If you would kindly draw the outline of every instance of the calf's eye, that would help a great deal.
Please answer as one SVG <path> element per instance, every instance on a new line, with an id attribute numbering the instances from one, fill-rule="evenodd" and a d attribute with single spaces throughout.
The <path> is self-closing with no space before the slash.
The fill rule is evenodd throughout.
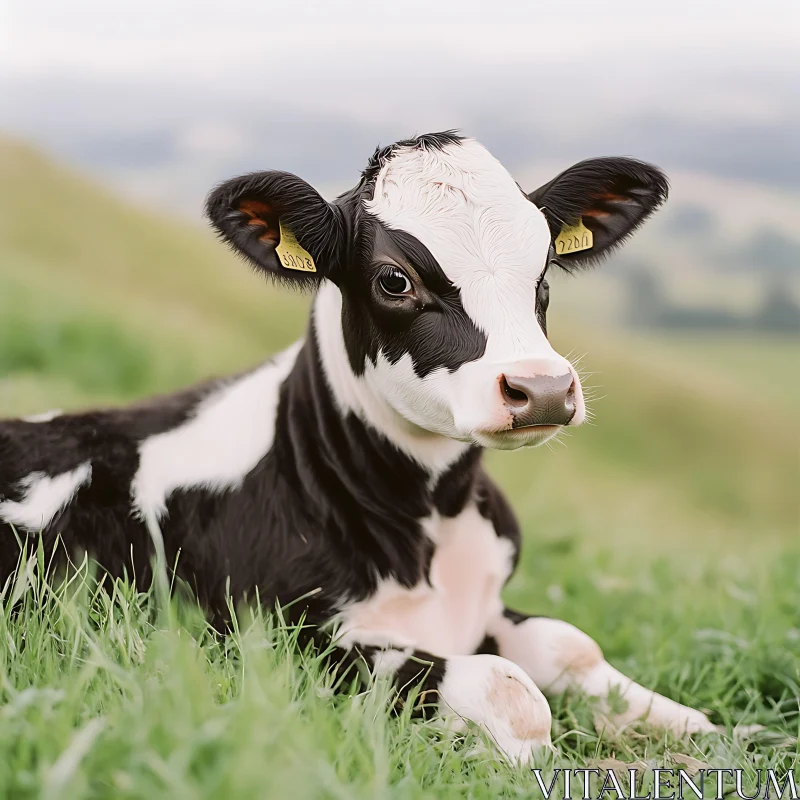
<path id="1" fill-rule="evenodd" d="M 386 267 L 379 277 L 379 284 L 383 292 L 392 297 L 397 297 L 410 296 L 413 292 L 413 287 L 410 280 L 403 271 L 395 267 Z"/>

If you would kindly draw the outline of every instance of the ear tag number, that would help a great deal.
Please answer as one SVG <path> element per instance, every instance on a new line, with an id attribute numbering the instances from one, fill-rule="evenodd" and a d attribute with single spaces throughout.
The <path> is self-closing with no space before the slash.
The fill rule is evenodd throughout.
<path id="1" fill-rule="evenodd" d="M 573 253 L 593 248 L 593 235 L 592 231 L 585 227 L 581 218 L 576 225 L 568 226 L 564 226 L 555 241 L 555 247 L 557 255 Z"/>
<path id="2" fill-rule="evenodd" d="M 284 268 L 308 272 L 317 272 L 313 258 L 309 252 L 302 247 L 293 233 L 286 225 L 279 221 L 280 242 L 275 249 L 281 264 Z"/>

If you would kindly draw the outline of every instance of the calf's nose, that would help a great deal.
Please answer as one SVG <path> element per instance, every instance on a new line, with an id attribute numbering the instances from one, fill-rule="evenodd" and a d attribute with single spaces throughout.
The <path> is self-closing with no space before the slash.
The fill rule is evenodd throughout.
<path id="1" fill-rule="evenodd" d="M 513 429 L 539 425 L 566 425 L 573 417 L 576 409 L 574 380 L 571 373 L 559 376 L 522 376 L 503 375 L 500 379 L 500 386 L 503 402 L 513 416 Z"/>

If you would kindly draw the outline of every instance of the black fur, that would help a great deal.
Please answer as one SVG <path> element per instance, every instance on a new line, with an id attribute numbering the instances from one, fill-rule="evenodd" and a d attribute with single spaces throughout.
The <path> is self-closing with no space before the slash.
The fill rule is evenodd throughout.
<path id="1" fill-rule="evenodd" d="M 408 232 L 389 229 L 370 215 L 364 215 L 358 233 L 358 260 L 356 268 L 348 270 L 339 283 L 343 298 L 343 327 L 348 355 L 355 374 L 363 374 L 367 358 L 374 363 L 379 349 L 391 363 L 396 363 L 406 354 L 410 354 L 416 375 L 423 377 L 435 369 L 443 367 L 453 371 L 467 362 L 480 358 L 485 351 L 486 337 L 476 326 L 463 307 L 458 289 L 447 278 L 441 267 L 426 246 Z M 398 304 L 393 301 L 383 302 L 377 297 L 376 280 L 383 264 L 397 265 L 419 276 L 422 282 L 415 302 Z"/>
<path id="2" fill-rule="evenodd" d="M 341 267 L 341 260 L 344 228 L 337 209 L 327 202 L 306 182 L 291 173 L 269 171 L 246 175 L 223 183 L 210 192 L 206 202 L 206 214 L 221 238 L 260 271 L 279 282 L 304 288 L 314 288 L 323 277 L 333 277 Z M 315 259 L 316 273 L 284 268 L 275 251 L 279 238 L 278 221 L 289 227 L 299 242 Z M 257 204 L 249 215 L 244 209 L 249 202 Z"/>
<path id="3" fill-rule="evenodd" d="M 537 320 L 546 337 L 547 335 L 547 323 L 546 318 L 550 297 L 550 291 L 549 284 L 543 274 L 537 287 L 535 309 Z"/>
<path id="4" fill-rule="evenodd" d="M 529 619 L 542 617 L 539 615 L 529 615 L 507 608 L 503 612 L 503 616 L 508 619 L 514 624 L 517 625 Z"/>
<path id="5" fill-rule="evenodd" d="M 558 265 L 568 270 L 594 263 L 606 256 L 619 246 L 667 199 L 669 186 L 666 176 L 657 168 L 634 159 L 609 157 L 586 160 L 571 167 L 527 196 L 544 212 L 554 238 L 558 236 L 563 226 L 575 224 L 582 219 L 585 226 L 594 234 L 594 245 L 591 249 L 556 256 Z"/>

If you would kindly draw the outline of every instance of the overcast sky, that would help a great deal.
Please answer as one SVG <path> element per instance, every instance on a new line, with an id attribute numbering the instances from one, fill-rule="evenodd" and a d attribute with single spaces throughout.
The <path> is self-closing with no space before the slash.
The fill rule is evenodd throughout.
<path id="1" fill-rule="evenodd" d="M 363 161 L 370 146 L 426 130 L 459 127 L 478 134 L 503 157 L 522 162 L 537 142 L 536 156 L 564 158 L 594 153 L 592 145 L 695 167 L 697 161 L 729 174 L 743 164 L 743 173 L 779 180 L 799 124 L 800 0 L 545 0 L 407 0 L 393 3 L 369 0 L 0 0 L 0 126 L 33 140 L 84 167 L 124 171 L 131 180 L 150 182 L 160 175 L 168 186 L 190 179 L 204 185 L 212 176 L 264 164 L 274 152 L 289 169 L 309 170 L 312 178 L 336 182 Z M 325 163 L 319 143 L 323 136 L 348 164 Z M 763 157 L 767 166 L 754 172 L 749 165 Z"/>
<path id="2" fill-rule="evenodd" d="M 664 2 L 637 0 L 572 0 L 565 2 L 522 0 L 479 2 L 472 0 L 406 0 L 397 3 L 372 0 L 125 0 L 2 0 L 4 39 L 2 65 L 26 76 L 56 71 L 83 76 L 185 78 L 238 77 L 246 82 L 276 80 L 288 72 L 314 70 L 334 64 L 361 65 L 368 80 L 371 70 L 400 74 L 420 59 L 430 63 L 452 60 L 470 64 L 591 62 L 600 69 L 604 62 L 627 62 L 632 69 L 673 58 L 690 59 L 694 65 L 735 63 L 789 68 L 800 39 L 800 4 L 795 0 L 675 0 Z"/>

